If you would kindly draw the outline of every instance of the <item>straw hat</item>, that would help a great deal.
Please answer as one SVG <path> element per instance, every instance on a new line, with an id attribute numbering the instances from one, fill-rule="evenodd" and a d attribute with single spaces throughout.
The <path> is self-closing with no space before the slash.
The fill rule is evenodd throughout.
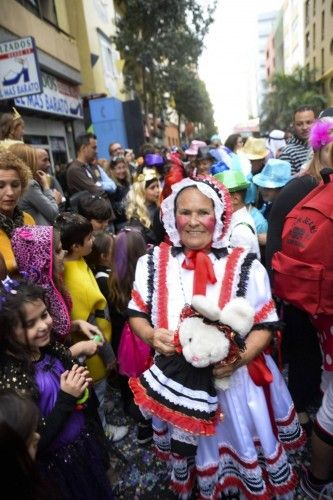
<path id="1" fill-rule="evenodd" d="M 265 139 L 261 138 L 259 138 L 249 137 L 246 141 L 246 142 L 243 148 L 243 151 L 249 159 L 250 160 L 256 160 L 263 159 L 268 155 L 269 151 L 267 147 L 266 148 L 266 143 Z"/>

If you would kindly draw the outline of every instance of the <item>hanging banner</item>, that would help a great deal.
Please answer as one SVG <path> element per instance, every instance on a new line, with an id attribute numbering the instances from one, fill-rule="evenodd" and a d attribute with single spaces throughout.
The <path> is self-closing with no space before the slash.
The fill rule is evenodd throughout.
<path id="1" fill-rule="evenodd" d="M 43 92 L 38 95 L 28 96 L 16 98 L 14 102 L 17 107 L 37 110 L 38 111 L 79 119 L 83 119 L 83 113 L 82 102 L 79 91 L 79 86 L 65 82 L 47 73 L 42 72 L 43 88 Z"/>
<path id="2" fill-rule="evenodd" d="M 21 96 L 35 95 L 41 93 L 43 89 L 36 49 L 35 42 L 33 37 L 27 37 L 0 43 L 0 100 L 7 99 L 12 99 Z"/>

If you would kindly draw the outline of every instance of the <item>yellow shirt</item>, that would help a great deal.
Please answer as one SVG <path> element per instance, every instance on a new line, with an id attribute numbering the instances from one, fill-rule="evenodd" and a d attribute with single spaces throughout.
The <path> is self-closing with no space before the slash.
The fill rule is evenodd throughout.
<path id="1" fill-rule="evenodd" d="M 108 311 L 107 302 L 104 296 L 101 292 L 93 274 L 83 258 L 73 261 L 65 261 L 64 270 L 64 280 L 66 288 L 70 294 L 72 302 L 72 307 L 71 316 L 72 320 L 81 319 L 87 321 L 90 316 L 94 314 L 96 310 Z M 107 373 L 106 368 L 100 356 L 97 354 L 86 360 L 86 363 L 90 371 L 92 377 L 95 382 L 105 377 Z M 103 334 L 106 341 L 111 341 L 111 324 L 109 320 L 102 318 L 96 317 L 96 324 Z M 76 337 L 74 341 L 82 340 Z"/>
<path id="2" fill-rule="evenodd" d="M 12 248 L 10 239 L 4 231 L 0 229 L 0 251 L 4 258 L 6 265 L 8 274 L 14 274 L 17 270 L 17 266 L 14 254 Z M 23 211 L 23 219 L 24 225 L 35 225 L 35 221 L 31 215 Z"/>

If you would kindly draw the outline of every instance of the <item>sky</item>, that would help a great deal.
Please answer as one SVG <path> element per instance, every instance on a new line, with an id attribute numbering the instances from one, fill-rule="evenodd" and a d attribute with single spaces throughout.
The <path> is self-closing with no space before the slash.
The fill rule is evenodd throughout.
<path id="1" fill-rule="evenodd" d="M 233 132 L 233 127 L 237 124 L 247 120 L 249 94 L 255 107 L 255 73 L 257 29 L 256 21 L 259 14 L 276 10 L 281 7 L 283 0 L 217 0 L 217 8 L 214 15 L 215 19 L 211 26 L 208 34 L 205 39 L 205 47 L 199 62 L 199 74 L 201 79 L 205 81 L 214 109 L 214 117 L 221 137 L 224 141 L 228 135 Z"/>

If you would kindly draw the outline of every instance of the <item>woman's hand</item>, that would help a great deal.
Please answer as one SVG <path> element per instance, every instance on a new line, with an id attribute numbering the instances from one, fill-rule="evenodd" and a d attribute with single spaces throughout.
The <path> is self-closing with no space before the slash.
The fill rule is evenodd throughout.
<path id="1" fill-rule="evenodd" d="M 235 370 L 242 366 L 246 365 L 259 355 L 269 344 L 272 338 L 272 333 L 266 329 L 261 330 L 255 330 L 250 332 L 246 340 L 246 347 L 245 351 L 240 353 L 240 357 L 233 363 L 224 366 L 219 363 L 215 364 L 213 368 L 213 376 L 217 378 L 221 378 L 229 376 L 233 374 Z"/>
<path id="2" fill-rule="evenodd" d="M 36 173 L 36 179 L 37 181 L 40 185 L 43 191 L 49 189 L 49 183 L 47 174 L 43 171 L 42 170 L 38 170 Z"/>
<path id="3" fill-rule="evenodd" d="M 55 200 L 58 205 L 62 203 L 62 195 L 58 190 L 54 189 L 52 191 L 53 196 Z"/>
<path id="4" fill-rule="evenodd" d="M 174 332 L 163 328 L 157 328 L 159 329 L 154 329 L 152 341 L 152 345 L 154 349 L 158 352 L 167 356 L 175 353 L 176 351 L 174 343 Z"/>
<path id="5" fill-rule="evenodd" d="M 75 364 L 70 371 L 68 370 L 61 374 L 60 381 L 60 388 L 65 392 L 77 398 L 81 396 L 83 392 L 92 382 L 89 372 L 86 368 Z"/>
<path id="6" fill-rule="evenodd" d="M 173 341 L 174 337 L 174 332 L 163 328 L 154 329 L 148 321 L 147 319 L 139 317 L 133 317 L 129 319 L 130 326 L 136 335 L 137 335 L 145 342 L 153 347 L 157 352 L 168 356 L 174 354 L 176 351 L 175 346 Z"/>
<path id="7" fill-rule="evenodd" d="M 104 343 L 104 339 L 103 335 L 97 326 L 93 325 L 88 322 L 84 320 L 73 320 L 71 326 L 71 333 L 81 333 L 85 335 L 88 339 L 92 339 L 96 336 L 94 335 L 98 335 L 100 336 L 102 340 L 101 339 L 102 344 Z"/>

